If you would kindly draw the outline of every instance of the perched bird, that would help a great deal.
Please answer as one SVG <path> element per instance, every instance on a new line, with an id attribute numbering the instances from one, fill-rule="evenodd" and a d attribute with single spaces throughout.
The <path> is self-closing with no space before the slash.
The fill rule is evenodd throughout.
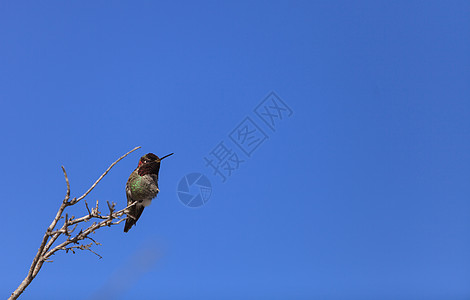
<path id="1" fill-rule="evenodd" d="M 128 232 L 131 227 L 135 224 L 140 217 L 145 207 L 149 206 L 151 204 L 151 200 L 156 197 L 159 191 L 158 184 L 158 177 L 161 160 L 174 154 L 174 153 L 169 154 L 161 158 L 152 153 L 148 153 L 140 158 L 138 166 L 130 175 L 126 185 L 127 204 L 128 206 L 136 202 L 136 204 L 128 209 L 126 223 L 125 222 L 124 232 Z"/>

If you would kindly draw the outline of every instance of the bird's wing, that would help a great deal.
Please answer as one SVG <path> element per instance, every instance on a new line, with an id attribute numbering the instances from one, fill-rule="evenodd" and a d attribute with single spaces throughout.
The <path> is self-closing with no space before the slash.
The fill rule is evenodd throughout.
<path id="1" fill-rule="evenodd" d="M 128 216 L 125 223 L 124 232 L 128 232 L 131 227 L 136 224 L 137 221 L 140 217 L 144 209 L 144 207 L 142 204 L 138 203 L 135 204 L 135 205 L 130 208 L 129 209 L 127 213 Z"/>
<path id="2" fill-rule="evenodd" d="M 124 229 L 124 232 L 128 232 L 131 227 L 136 224 L 137 221 L 140 217 L 144 209 L 144 206 L 140 203 L 138 202 L 133 206 L 129 208 L 127 213 L 128 217 L 127 217 Z M 129 206 L 130 205 L 135 202 L 131 197 L 130 189 L 126 186 L 127 205 Z"/>

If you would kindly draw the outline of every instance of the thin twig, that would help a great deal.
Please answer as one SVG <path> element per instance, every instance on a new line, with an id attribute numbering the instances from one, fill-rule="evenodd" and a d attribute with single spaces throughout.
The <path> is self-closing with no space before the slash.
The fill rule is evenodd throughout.
<path id="1" fill-rule="evenodd" d="M 74 204 L 78 202 L 88 195 L 95 187 L 117 163 L 128 155 L 141 147 L 139 146 L 140 147 L 136 147 L 122 156 L 108 167 L 108 168 L 96 181 L 85 193 L 74 201 Z"/>
<path id="2" fill-rule="evenodd" d="M 67 202 L 69 200 L 70 196 L 70 185 L 68 177 L 66 172 L 64 166 L 61 166 L 62 169 L 65 177 L 67 188 L 66 196 L 64 200 L 64 202 Z"/>
<path id="3" fill-rule="evenodd" d="M 87 209 L 89 215 L 91 215 L 91 213 L 87 203 L 85 199 L 86 210 Z"/>

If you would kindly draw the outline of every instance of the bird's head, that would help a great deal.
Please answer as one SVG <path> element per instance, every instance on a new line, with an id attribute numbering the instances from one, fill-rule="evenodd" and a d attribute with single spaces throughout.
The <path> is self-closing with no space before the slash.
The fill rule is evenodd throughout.
<path id="1" fill-rule="evenodd" d="M 156 155 L 152 153 L 148 153 L 146 154 L 140 158 L 138 166 L 139 170 L 139 174 L 149 174 L 151 173 L 159 175 L 158 174 L 161 160 L 174 154 L 174 153 L 169 154 L 164 156 L 165 157 L 160 158 Z"/>
<path id="2" fill-rule="evenodd" d="M 146 154 L 140 158 L 138 167 L 139 167 L 145 164 L 153 162 L 158 162 L 161 160 L 156 155 L 152 153 L 147 153 L 149 154 Z"/>

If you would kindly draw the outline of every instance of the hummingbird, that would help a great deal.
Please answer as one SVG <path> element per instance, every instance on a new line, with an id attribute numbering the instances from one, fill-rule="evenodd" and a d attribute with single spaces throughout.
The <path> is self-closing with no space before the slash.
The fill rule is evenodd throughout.
<path id="1" fill-rule="evenodd" d="M 174 154 L 172 153 L 160 158 L 156 155 L 152 153 L 148 153 L 140 158 L 137 168 L 130 175 L 126 184 L 126 188 L 127 204 L 128 206 L 136 202 L 136 204 L 128 209 L 126 223 L 125 222 L 124 232 L 128 232 L 131 227 L 136 224 L 137 221 L 140 217 L 145 207 L 150 206 L 152 199 L 156 197 L 159 191 L 158 182 L 158 178 L 161 160 Z"/>

